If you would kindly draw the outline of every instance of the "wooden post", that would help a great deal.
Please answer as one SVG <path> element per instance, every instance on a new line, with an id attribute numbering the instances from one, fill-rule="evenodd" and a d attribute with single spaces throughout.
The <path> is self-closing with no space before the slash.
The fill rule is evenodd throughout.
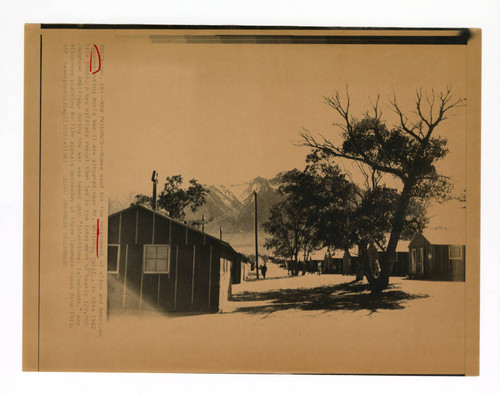
<path id="1" fill-rule="evenodd" d="M 138 242 L 138 227 L 139 215 L 139 211 L 140 210 L 136 209 L 136 222 L 135 226 L 136 224 L 135 231 L 135 244 L 139 243 Z"/>
<path id="2" fill-rule="evenodd" d="M 202 214 L 202 232 L 204 232 L 205 228 L 204 229 L 205 218 L 205 214 Z"/>
<path id="3" fill-rule="evenodd" d="M 256 274 L 256 278 L 259 279 L 258 255 L 258 234 L 257 213 L 257 193 L 258 192 L 254 191 L 254 213 L 255 233 L 255 258 Z"/>
<path id="4" fill-rule="evenodd" d="M 153 212 L 152 232 L 151 244 L 155 244 L 154 235 L 155 237 L 155 215 Z"/>
<path id="5" fill-rule="evenodd" d="M 208 303 L 208 309 L 210 312 L 211 294 L 211 286 L 212 268 L 212 245 L 210 245 L 210 250 L 209 269 L 209 278 Z"/>
<path id="6" fill-rule="evenodd" d="M 176 246 L 176 257 L 175 272 L 174 291 L 174 312 L 176 308 L 177 291 L 177 287 L 178 271 L 178 246 Z"/>
<path id="7" fill-rule="evenodd" d="M 154 169 L 152 176 L 153 187 L 152 204 L 152 208 L 155 212 L 157 204 L 156 202 L 157 192 L 158 174 Z"/>
<path id="8" fill-rule="evenodd" d="M 222 226 L 220 226 L 220 240 L 222 240 Z"/>
<path id="9" fill-rule="evenodd" d="M 195 276 L 195 269 L 196 249 L 196 245 L 193 245 L 193 251 L 192 270 L 192 281 L 191 288 L 192 286 L 191 295 L 191 310 L 193 310 L 194 304 L 194 296 Z"/>
<path id="10" fill-rule="evenodd" d="M 169 241 L 168 243 L 171 247 L 172 241 L 172 223 L 169 219 Z M 171 270 L 169 266 L 168 279 L 171 279 Z"/>
<path id="11" fill-rule="evenodd" d="M 139 309 L 141 312 L 142 308 L 143 288 L 143 284 L 145 260 L 145 254 L 146 254 L 145 250 L 145 246 L 143 244 L 143 256 L 141 268 L 140 288 L 139 299 Z"/>
<path id="12" fill-rule="evenodd" d="M 123 291 L 122 302 L 122 310 L 125 310 L 126 298 L 127 277 L 128 257 L 128 244 L 124 247 L 126 247 L 125 252 L 125 260 L 124 279 Z"/>
<path id="13" fill-rule="evenodd" d="M 120 213 L 119 218 L 118 235 L 118 244 L 122 245 L 121 244 L 121 233 L 122 217 L 122 213 Z"/>

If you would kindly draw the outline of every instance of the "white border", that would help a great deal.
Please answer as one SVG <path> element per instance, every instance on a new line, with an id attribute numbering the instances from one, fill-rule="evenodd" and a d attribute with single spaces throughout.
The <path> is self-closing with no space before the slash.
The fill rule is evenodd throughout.
<path id="1" fill-rule="evenodd" d="M 3 285 L 0 289 L 0 302 L 3 319 L 0 324 L 2 393 L 10 395 L 33 394 L 67 395 L 108 394 L 132 395 L 151 394 L 168 388 L 169 393 L 233 395 L 237 391 L 240 395 L 275 394 L 301 395 L 310 393 L 313 388 L 316 392 L 382 395 L 419 395 L 423 393 L 463 395 L 478 394 L 498 394 L 500 390 L 500 372 L 499 323 L 500 313 L 498 256 L 496 247 L 499 239 L 500 164 L 497 114 L 499 106 L 500 1 L 494 0 L 416 0 L 342 1 L 255 0 L 250 2 L 214 1 L 138 1 L 125 0 L 121 2 L 46 0 L 42 1 L 4 1 L 0 3 L 2 19 L 2 53 L 0 71 L 2 122 L 0 128 L 2 139 L 0 156 L 2 173 L 1 235 L 3 246 Z M 483 29 L 482 180 L 481 373 L 480 378 L 315 376 L 191 375 L 21 373 L 22 295 L 22 182 L 23 32 L 25 22 L 204 24 L 291 25 L 341 26 L 476 27 Z"/>

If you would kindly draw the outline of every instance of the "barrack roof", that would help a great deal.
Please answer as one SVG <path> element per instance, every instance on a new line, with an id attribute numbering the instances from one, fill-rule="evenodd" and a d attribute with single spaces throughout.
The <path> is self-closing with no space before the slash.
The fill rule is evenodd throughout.
<path id="1" fill-rule="evenodd" d="M 225 245 L 230 248 L 235 252 L 234 248 L 227 242 L 216 237 L 210 234 L 204 232 L 192 226 L 185 224 L 181 221 L 170 217 L 162 212 L 156 211 L 141 204 L 137 204 L 126 208 L 114 213 L 109 215 L 108 217 L 119 215 L 130 210 L 137 209 L 141 209 L 149 212 L 156 215 L 164 218 L 168 220 L 184 227 L 200 234 L 206 236 L 219 242 Z"/>

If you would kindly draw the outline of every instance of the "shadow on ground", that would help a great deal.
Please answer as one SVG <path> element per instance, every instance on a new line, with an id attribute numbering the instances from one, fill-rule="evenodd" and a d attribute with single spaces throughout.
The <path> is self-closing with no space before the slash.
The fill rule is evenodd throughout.
<path id="1" fill-rule="evenodd" d="M 369 290 L 367 284 L 362 284 L 356 281 L 337 285 L 312 288 L 290 289 L 285 289 L 262 292 L 244 292 L 233 295 L 232 301 L 242 302 L 257 301 L 269 301 L 268 305 L 248 306 L 236 308 L 234 312 L 253 314 L 265 314 L 292 309 L 297 309 L 306 311 L 319 310 L 329 311 L 334 310 L 344 310 L 349 311 L 368 310 L 370 315 L 380 310 L 387 310 L 404 309 L 407 301 L 430 297 L 426 294 L 410 294 L 403 291 L 396 285 L 392 285 L 381 294 L 372 294 Z"/>
<path id="2" fill-rule="evenodd" d="M 275 280 L 284 279 L 288 279 L 291 277 L 288 275 L 284 275 L 282 276 L 268 276 L 264 279 L 261 275 L 259 278 L 260 279 L 254 278 L 249 278 L 244 281 L 246 282 L 253 282 L 267 280 Z"/>

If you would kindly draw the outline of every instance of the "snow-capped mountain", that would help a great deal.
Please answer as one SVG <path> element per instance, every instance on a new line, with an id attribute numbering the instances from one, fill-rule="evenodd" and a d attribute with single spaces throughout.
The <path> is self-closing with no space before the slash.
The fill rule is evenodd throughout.
<path id="1" fill-rule="evenodd" d="M 282 199 L 277 190 L 276 182 L 273 187 L 269 180 L 261 177 L 256 177 L 248 182 L 229 186 L 208 186 L 209 192 L 207 198 L 207 202 L 194 213 L 189 213 L 187 217 L 191 220 L 196 219 L 201 219 L 202 214 L 205 214 L 205 218 L 207 222 L 205 229 L 209 232 L 215 232 L 222 226 L 224 232 L 231 233 L 240 233 L 253 232 L 254 228 L 254 199 L 253 192 L 257 191 L 258 213 L 258 226 L 260 227 L 267 219 L 271 206 Z"/>
<path id="2" fill-rule="evenodd" d="M 279 186 L 278 181 L 277 183 L 278 178 L 268 179 L 261 177 L 256 177 L 248 182 L 239 184 L 230 185 L 229 188 L 230 190 L 239 201 L 242 202 L 251 195 L 254 191 L 261 192 L 269 191 L 270 189 L 276 191 Z"/>

